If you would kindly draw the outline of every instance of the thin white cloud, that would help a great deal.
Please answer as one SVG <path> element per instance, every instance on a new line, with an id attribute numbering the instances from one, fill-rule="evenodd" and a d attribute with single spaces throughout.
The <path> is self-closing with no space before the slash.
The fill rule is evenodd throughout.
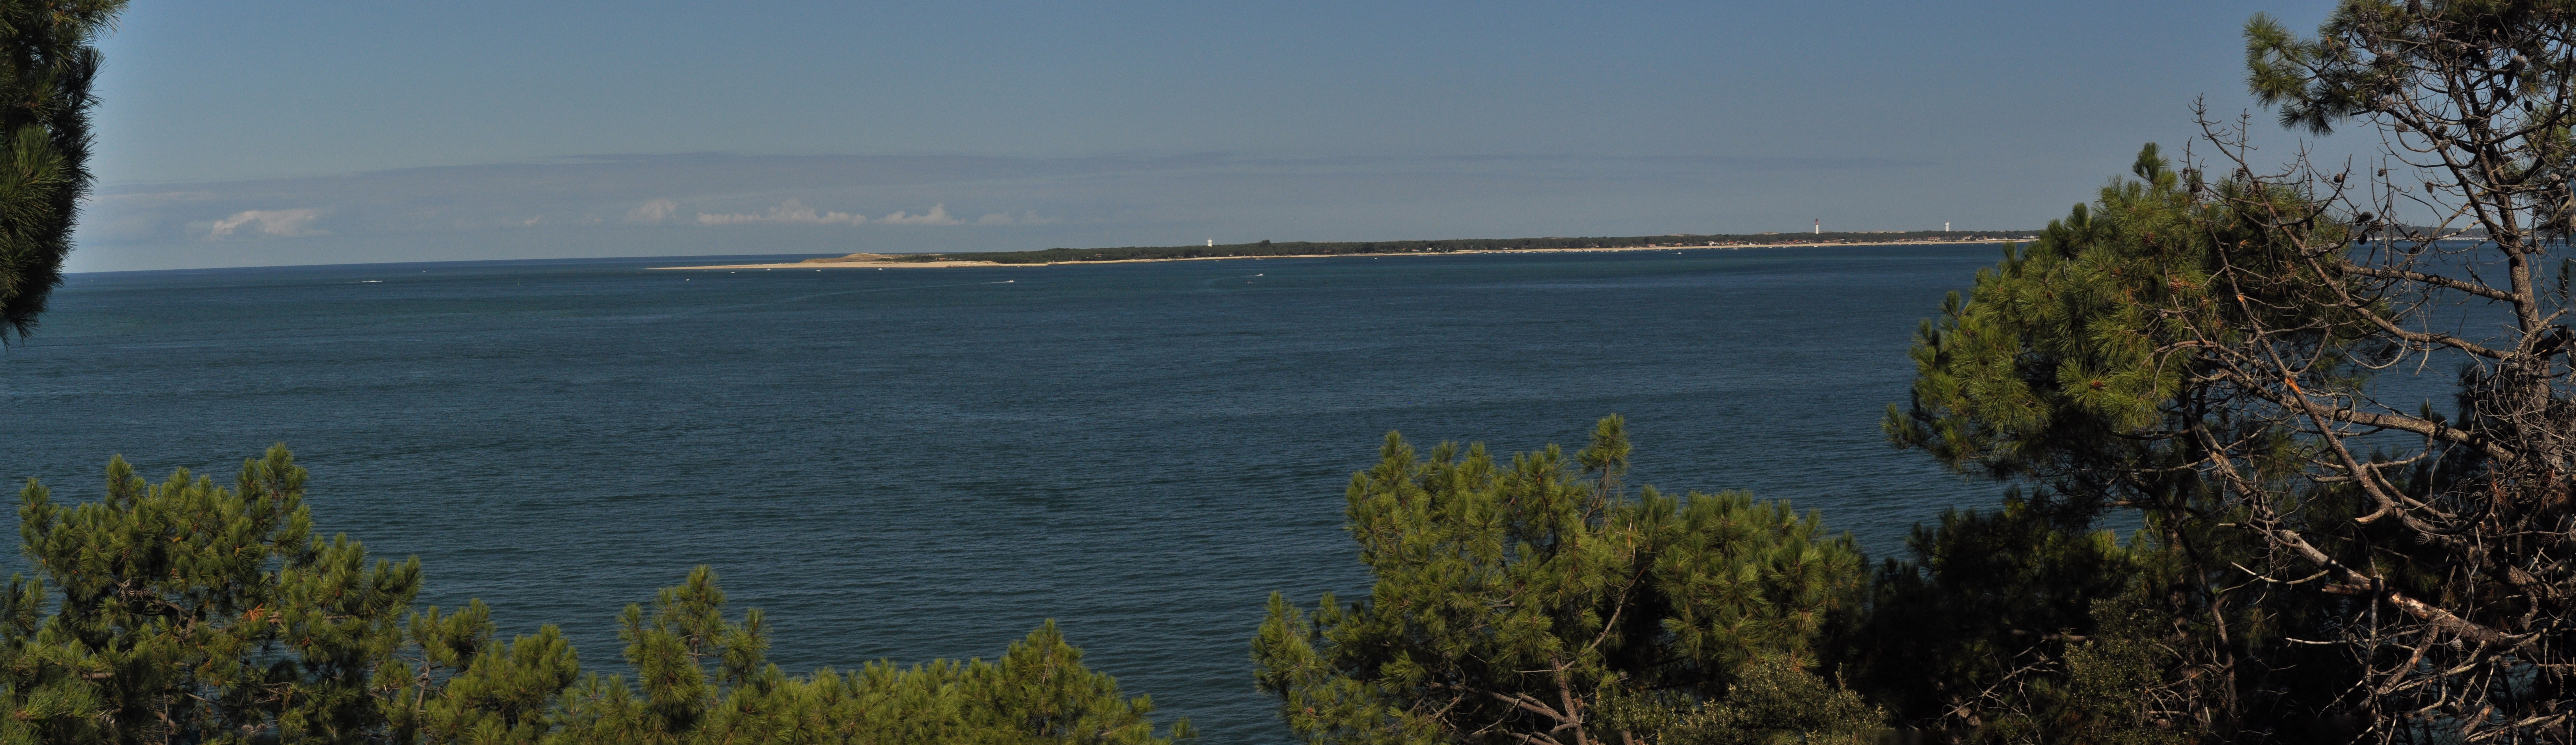
<path id="1" fill-rule="evenodd" d="M 804 205 L 798 200 L 790 199 L 764 213 L 730 213 L 726 214 L 700 213 L 696 216 L 701 225 L 743 224 L 756 223 L 808 224 L 836 224 L 857 225 L 869 221 L 865 216 L 842 212 L 820 212 Z"/>
<path id="2" fill-rule="evenodd" d="M 929 211 L 919 215 L 912 215 L 899 211 L 878 219 L 881 223 L 902 225 L 963 225 L 963 221 L 949 215 L 944 209 L 944 204 L 937 204 Z"/>
<path id="3" fill-rule="evenodd" d="M 975 223 L 981 225 L 1006 225 L 1010 224 L 1033 225 L 1054 224 L 1062 221 L 1060 219 L 1040 217 L 1034 210 L 1027 210 L 1017 217 L 1006 213 L 988 213 L 977 219 Z"/>
<path id="4" fill-rule="evenodd" d="M 110 240 L 136 240 L 150 237 L 160 228 L 162 221 L 157 215 L 146 213 L 122 215 L 98 219 L 84 220 L 78 227 L 83 237 L 92 237 Z"/>
<path id="5" fill-rule="evenodd" d="M 318 234 L 324 232 L 310 228 L 320 215 L 320 210 L 315 208 L 299 208 L 279 210 L 245 210 L 213 222 L 208 226 L 206 237 L 211 240 L 234 237 L 243 227 L 254 227 L 259 236 L 286 237 Z"/>
<path id="6" fill-rule="evenodd" d="M 84 195 L 83 201 L 98 204 L 110 204 L 126 207 L 174 202 L 207 200 L 217 198 L 217 193 L 210 191 L 183 191 L 173 192 L 98 194 Z"/>
<path id="7" fill-rule="evenodd" d="M 677 209 L 677 203 L 673 200 L 665 198 L 651 200 L 627 213 L 626 220 L 630 222 L 651 223 L 661 223 L 673 215 Z"/>

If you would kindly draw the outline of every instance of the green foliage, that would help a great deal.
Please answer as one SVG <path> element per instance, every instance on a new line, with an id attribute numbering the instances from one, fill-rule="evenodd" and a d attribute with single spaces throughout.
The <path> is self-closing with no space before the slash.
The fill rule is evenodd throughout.
<path id="1" fill-rule="evenodd" d="M 0 164 L 0 342 L 32 330 L 61 274 L 80 200 L 87 195 L 93 180 L 87 165 L 91 148 L 90 114 L 97 102 L 91 90 L 102 60 L 94 40 L 108 31 L 126 0 L 0 0 L 0 99 L 11 103 L 0 109 L 0 138 L 7 149 L 5 164 Z"/>
<path id="2" fill-rule="evenodd" d="M 2004 690 L 1975 705 L 1973 740 L 2000 744 L 2089 743 L 2104 745 L 2183 745 L 2209 733 L 2191 731 L 2191 723 L 2162 718 L 2142 703 L 2158 689 L 2170 684 L 2169 653 L 2159 648 L 2150 612 L 2132 595 L 2098 601 L 2094 621 L 2103 628 L 2096 637 L 2070 637 L 2056 656 L 2033 661 L 2028 672 L 1998 682 Z"/>
<path id="3" fill-rule="evenodd" d="M 1282 716 L 1299 736 L 1316 743 L 1519 742 L 1533 736 L 1571 744 L 1618 736 L 1623 722 L 1668 721 L 1638 707 L 1668 711 L 1722 698 L 1754 659 L 1780 659 L 1802 667 L 1820 659 L 1819 643 L 1855 606 L 1866 575 L 1849 536 L 1824 536 L 1816 516 L 1797 517 L 1785 503 L 1758 503 L 1741 493 L 1666 498 L 1649 486 L 1633 498 L 1619 488 L 1630 450 L 1621 419 L 1602 419 L 1588 447 L 1571 457 L 1556 447 L 1515 457 L 1504 469 L 1480 446 L 1439 445 L 1425 458 L 1395 433 L 1387 437 L 1378 467 L 1356 474 L 1348 491 L 1348 527 L 1377 580 L 1368 600 L 1344 606 L 1328 595 L 1310 612 L 1275 594 L 1252 647 L 1260 688 L 1282 700 Z"/>
<path id="4" fill-rule="evenodd" d="M 1888 561 L 1876 578 L 1870 620 L 1856 636 L 1863 687 L 1908 720 L 1971 727 L 1983 726 L 1980 709 L 2021 706 L 2022 702 L 1989 700 L 2010 694 L 2007 679 L 2026 666 L 2047 661 L 2062 651 L 2065 638 L 2095 634 L 2089 612 L 2096 601 L 2130 592 L 2139 582 L 2138 560 L 2106 531 L 2090 532 L 2058 525 L 2031 504 L 2016 497 L 1994 512 L 1948 512 L 1936 526 L 1917 526 L 1909 540 L 1911 562 Z"/>
<path id="5" fill-rule="evenodd" d="M 699 566 L 683 585 L 662 590 L 651 614 L 631 605 L 621 618 L 627 661 L 635 669 L 640 691 L 619 676 L 589 678 L 565 694 L 556 743 L 953 743 L 961 745 L 1148 745 L 1192 738 L 1186 719 L 1157 734 L 1148 697 L 1123 698 L 1113 678 L 1088 669 L 1051 621 L 1014 645 L 997 662 L 940 660 L 907 668 L 877 661 L 849 674 L 826 669 L 805 677 L 790 677 L 762 661 L 767 644 L 763 615 L 754 609 L 735 622 L 724 617 L 725 597 L 711 570 Z"/>
<path id="6" fill-rule="evenodd" d="M 418 561 L 370 561 L 363 546 L 344 537 L 316 538 L 303 498 L 306 473 L 282 445 L 245 464 L 231 490 L 181 471 L 159 485 L 147 483 L 120 458 L 110 461 L 105 499 L 65 508 L 34 480 L 21 492 L 20 531 L 40 577 L 13 576 L 0 597 L 0 708 L 0 743 L 636 743 L 950 743 L 980 745 L 1148 745 L 1192 738 L 1186 719 L 1158 733 L 1149 698 L 1124 698 L 1113 678 L 1089 669 L 1050 621 L 994 662 L 941 660 L 906 668 L 880 661 L 848 674 L 827 670 L 792 678 L 766 662 L 767 626 L 759 610 L 728 618 L 724 593 L 707 566 L 659 594 L 649 615 L 639 604 L 622 613 L 620 631 L 640 689 L 619 677 L 583 676 L 575 650 L 554 625 L 498 645 L 488 607 L 476 600 L 452 614 L 410 607 L 422 583 Z"/>
<path id="7" fill-rule="evenodd" d="M 1861 696 L 1808 671 L 1787 658 L 1772 656 L 1748 661 L 1722 703 L 1706 705 L 1674 722 L 1659 739 L 1663 745 L 1869 745 L 1879 742 L 1887 714 L 1864 701 Z"/>
<path id="8" fill-rule="evenodd" d="M 48 599 L 35 581 L 13 578 L 0 652 L 0 696 L 11 709 L 42 712 L 42 716 L 7 719 L 0 736 L 19 742 L 137 742 L 186 739 L 220 742 L 352 741 L 384 721 L 371 695 L 371 677 L 405 639 L 400 622 L 421 583 L 418 562 L 369 561 L 363 546 L 344 537 L 316 538 L 302 501 L 305 473 L 281 445 L 244 465 L 231 491 L 181 471 L 162 484 L 150 485 L 120 459 L 110 461 L 105 500 L 66 509 L 53 503 L 46 487 L 31 481 L 23 491 L 19 515 L 26 553 L 56 595 Z M 47 599 L 54 612 L 36 620 Z"/>
<path id="9" fill-rule="evenodd" d="M 2559 0 L 2472 0 L 2391 2 L 2387 0 L 2343 0 L 2320 26 L 2316 37 L 2303 40 L 2268 15 L 2258 13 L 2245 25 L 2247 84 L 2260 102 L 2277 110 L 2281 125 L 2327 135 L 2339 120 L 2389 111 L 2387 97 L 2411 97 L 2426 89 L 2476 88 L 2489 98 L 2524 97 L 2546 100 L 2576 72 L 2576 61 L 2565 57 L 2563 33 L 2576 18 L 2576 5 Z M 2459 62 L 2474 57 L 2479 78 L 2474 84 L 2451 76 L 2465 71 Z M 2554 157 L 2538 157 L 2540 163 L 2565 164 L 2562 138 Z"/>
<path id="10" fill-rule="evenodd" d="M 2168 435 L 2203 426 L 2287 463 L 2292 445 L 2282 433 L 2232 419 L 2205 382 L 2207 329 L 2239 328 L 2253 318 L 2247 310 L 2298 305 L 2296 287 L 2250 287 L 2220 278 L 2221 244 L 2231 244 L 2230 258 L 2279 256 L 2253 247 L 2271 239 L 2206 196 L 2247 191 L 2236 184 L 2204 184 L 2196 173 L 2174 171 L 2151 144 L 2138 153 L 2131 180 L 2115 181 L 2026 246 L 2008 246 L 2000 264 L 1979 272 L 1971 295 L 1948 297 L 1937 320 L 1924 322 L 1911 352 L 1917 367 L 1910 408 L 1889 407 L 1885 426 L 1894 445 L 1925 450 L 1951 470 L 2037 486 L 2012 492 L 1993 513 L 1947 513 L 1936 527 L 1918 527 L 1910 541 L 1912 562 L 1889 562 L 1878 578 L 1871 625 L 1859 647 L 1863 684 L 1910 723 L 1991 733 L 2063 706 L 2051 691 L 2065 683 L 2068 640 L 2094 635 L 2091 607 L 2103 599 L 2138 591 L 2161 552 L 2186 549 L 2192 526 L 2222 507 L 2192 464 L 2208 457 L 2203 442 Z M 2128 548 L 2092 526 L 2114 505 L 2144 510 L 2150 527 Z M 2208 590 L 2177 569 L 2174 583 L 2185 606 L 2207 606 Z M 2202 551 L 2197 561 L 2244 558 Z"/>
<path id="11" fill-rule="evenodd" d="M 2299 195 L 2229 182 L 2203 184 L 2197 172 L 2175 172 L 2150 143 L 2140 152 L 2133 170 L 2138 180 L 2114 181 L 2091 208 L 2080 204 L 2025 246 L 2007 245 L 2001 263 L 1980 271 L 1969 297 L 1949 296 L 1937 321 L 1924 321 L 1911 352 L 1918 368 L 1909 409 L 1889 408 L 1885 426 L 1894 444 L 1926 450 L 1947 467 L 1997 478 L 2030 478 L 2055 487 L 2058 494 L 2085 500 L 2130 500 L 2175 506 L 2191 498 L 2200 481 L 2185 465 L 2199 458 L 2201 444 L 2164 435 L 2195 425 L 2210 426 L 2228 440 L 2262 440 L 2286 449 L 2286 439 L 2229 419 L 2207 386 L 2191 384 L 2210 372 L 2198 350 L 2235 341 L 2250 327 L 2304 330 L 2295 337 L 2347 344 L 2362 335 L 2361 324 L 2313 281 L 2319 271 L 2269 220 L 2275 210 L 2247 210 L 2236 199 L 2295 213 Z M 2355 370 L 2321 368 L 2309 385 L 2358 386 Z M 2221 261 L 2236 270 L 2220 280 Z"/>
<path id="12" fill-rule="evenodd" d="M 413 616 L 406 629 L 419 655 L 381 667 L 379 690 L 391 692 L 384 700 L 390 741 L 407 742 L 538 743 L 550 732 L 556 696 L 575 681 L 581 671 L 576 653 L 555 625 L 546 625 L 534 636 L 520 636 L 506 647 L 493 644 L 489 610 L 479 599 L 457 614 L 442 617 L 435 606 Z"/>
<path id="13" fill-rule="evenodd" d="M 1889 561 L 1877 580 L 1870 622 L 1857 636 L 1864 690 L 1896 707 L 1900 718 L 1984 743 L 2181 743 L 2207 731 L 2204 721 L 2173 715 L 2174 687 L 2190 683 L 2185 656 L 2177 652 L 2173 610 L 2147 601 L 2177 586 L 2157 581 L 2155 564 L 2170 557 L 2147 536 L 2122 547 L 2108 531 L 2089 531 L 2055 524 L 2031 503 L 2010 497 L 2002 509 L 1989 512 L 1950 512 L 1937 527 L 1917 527 L 1911 540 L 1912 562 Z"/>
<path id="14" fill-rule="evenodd" d="M 2166 616 L 2136 593 L 2096 600 L 2091 615 L 2096 634 L 2066 652 L 2067 683 L 2054 709 L 2061 712 L 2049 721 L 2031 723 L 2061 730 L 2060 734 L 2042 741 L 2102 743 L 2106 745 L 2177 745 L 2191 741 L 2188 724 L 2159 719 L 2141 703 L 2142 694 L 2170 684 L 2169 662 L 2175 656 L 2158 645 L 2168 636 L 2159 627 Z"/>
<path id="15" fill-rule="evenodd" d="M 2302 251 L 2278 218 L 2309 213 L 2301 193 L 2239 182 L 2202 183 L 2196 173 L 2172 171 L 2151 144 L 2140 153 L 2131 180 L 2120 180 L 1979 275 L 1971 295 L 1950 297 L 1937 320 L 1924 323 L 1912 351 L 1918 368 L 1910 408 L 1890 407 L 1885 425 L 1893 444 L 1925 450 L 1952 470 L 2020 484 L 1997 512 L 1952 514 L 1912 538 L 1913 561 L 1882 569 L 1862 656 L 1863 684 L 1910 722 L 1976 732 L 1998 743 L 2093 738 L 2113 721 L 2147 739 L 2196 733 L 2231 739 L 2334 710 L 2353 666 L 2313 648 L 2283 649 L 2286 629 L 2331 637 L 2338 599 L 2263 584 L 2244 568 L 2283 560 L 2241 526 L 2254 521 L 2246 493 L 2283 494 L 2299 511 L 2269 524 L 2309 527 L 2320 550 L 2366 562 L 2404 550 L 2351 533 L 2352 491 L 2306 470 L 2317 449 L 2246 391 L 2274 385 L 2321 398 L 2360 391 L 2376 348 L 2362 314 L 2382 312 L 2372 298 L 2335 295 L 2341 266 Z M 2292 380 L 2248 377 L 2247 367 L 2215 351 L 2264 344 L 2324 350 Z M 2104 631 L 2096 611 L 2115 599 L 2158 620 L 2153 636 Z M 2115 508 L 2135 510 L 2143 529 L 2124 546 L 2093 528 Z M 2125 696 L 2090 699 L 2072 692 L 2108 674 L 2135 686 Z M 2306 237 L 2345 246 L 2340 227 L 2316 223 Z M 2213 462 L 2234 470 L 2228 482 L 2212 475 Z"/>

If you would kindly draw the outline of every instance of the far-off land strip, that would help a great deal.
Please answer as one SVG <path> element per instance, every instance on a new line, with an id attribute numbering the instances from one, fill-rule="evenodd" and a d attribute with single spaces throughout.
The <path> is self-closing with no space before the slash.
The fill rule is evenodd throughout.
<path id="1" fill-rule="evenodd" d="M 1039 251 L 920 254 L 853 253 L 845 256 L 808 259 L 799 262 L 658 267 L 654 269 L 739 269 L 930 268 L 988 266 L 1037 266 L 1243 259 L 1423 256 L 1509 253 L 1563 253 L 1666 250 L 1998 243 L 2033 239 L 2037 231 L 1917 231 L 1903 232 L 1721 235 L 1678 235 L 1608 238 L 1463 239 L 1371 242 L 1270 242 L 1217 245 L 1076 249 L 1058 248 Z"/>

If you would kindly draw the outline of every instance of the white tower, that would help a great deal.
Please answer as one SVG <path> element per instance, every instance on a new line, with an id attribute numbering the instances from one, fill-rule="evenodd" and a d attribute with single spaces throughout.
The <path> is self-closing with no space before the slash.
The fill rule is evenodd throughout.
<path id="1" fill-rule="evenodd" d="M 1207 246 L 1213 248 L 1213 240 L 1208 238 L 1207 242 Z"/>
<path id="2" fill-rule="evenodd" d="M 1944 225 L 1943 232 L 1951 232 L 1951 222 L 1945 221 Z"/>
<path id="3" fill-rule="evenodd" d="M 1815 222 L 1813 233 L 1821 235 L 1821 221 L 1819 217 Z"/>

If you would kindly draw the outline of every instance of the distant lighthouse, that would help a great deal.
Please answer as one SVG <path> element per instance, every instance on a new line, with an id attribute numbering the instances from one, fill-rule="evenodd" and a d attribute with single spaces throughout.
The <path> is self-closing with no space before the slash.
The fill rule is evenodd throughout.
<path id="1" fill-rule="evenodd" d="M 1814 234 L 1821 234 L 1821 221 L 1820 218 L 1815 220 L 1814 231 L 1813 229 Z"/>
<path id="2" fill-rule="evenodd" d="M 1945 221 L 1944 225 L 1943 232 L 1951 232 L 1951 222 Z"/>

